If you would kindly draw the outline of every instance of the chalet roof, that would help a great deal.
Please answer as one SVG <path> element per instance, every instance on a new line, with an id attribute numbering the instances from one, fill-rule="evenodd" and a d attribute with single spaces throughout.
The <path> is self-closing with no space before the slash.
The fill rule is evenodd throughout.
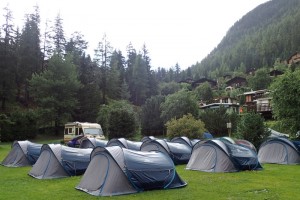
<path id="1" fill-rule="evenodd" d="M 210 103 L 212 104 L 208 104 L 200 107 L 201 109 L 212 108 L 219 108 L 220 106 L 224 106 L 225 108 L 232 107 L 239 107 L 239 106 L 238 102 L 237 104 L 233 103 Z"/>
<path id="2" fill-rule="evenodd" d="M 246 82 L 246 78 L 241 77 L 237 76 L 233 78 L 227 81 L 226 80 L 226 84 L 230 85 L 230 84 L 238 82 Z"/>
<path id="3" fill-rule="evenodd" d="M 254 91 L 244 92 L 243 95 L 247 95 L 254 94 L 252 95 L 257 94 L 262 94 L 270 92 L 269 91 L 265 89 L 263 90 L 258 90 Z"/>
<path id="4" fill-rule="evenodd" d="M 297 63 L 298 61 L 299 63 L 300 56 L 300 52 L 295 52 L 294 54 L 289 57 L 287 61 L 289 63 L 287 64 L 292 64 L 292 63 L 295 59 Z M 296 56 L 296 59 L 295 58 Z"/>
<path id="5" fill-rule="evenodd" d="M 205 78 L 200 78 L 202 79 L 199 79 L 193 82 L 193 84 L 199 84 L 203 83 L 208 82 L 213 85 L 215 85 L 213 86 L 217 85 L 217 82 L 213 80 Z"/>
<path id="6" fill-rule="evenodd" d="M 178 83 L 187 83 L 191 84 L 195 81 L 191 78 L 187 78 L 187 79 L 179 81 Z"/>
<path id="7" fill-rule="evenodd" d="M 274 70 L 271 70 L 269 74 L 271 75 L 269 76 L 274 76 L 281 75 L 285 72 L 280 71 L 282 70 L 272 69 Z"/>

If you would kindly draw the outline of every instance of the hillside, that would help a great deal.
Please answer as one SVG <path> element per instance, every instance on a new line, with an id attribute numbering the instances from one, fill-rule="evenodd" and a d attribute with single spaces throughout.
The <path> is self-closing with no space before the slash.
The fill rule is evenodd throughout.
<path id="1" fill-rule="evenodd" d="M 210 54 L 199 63 L 192 66 L 191 69 L 195 77 L 210 77 L 214 74 L 223 75 L 238 70 L 242 70 L 247 71 L 253 68 L 272 67 L 276 59 L 285 60 L 294 53 L 300 50 L 300 0 L 272 0 L 257 7 L 244 16 L 232 26 L 219 44 Z"/>

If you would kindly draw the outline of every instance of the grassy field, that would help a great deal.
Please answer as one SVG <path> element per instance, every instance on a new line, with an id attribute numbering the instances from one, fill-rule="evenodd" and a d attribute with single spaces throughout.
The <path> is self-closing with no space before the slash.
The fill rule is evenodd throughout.
<path id="1" fill-rule="evenodd" d="M 178 173 L 181 178 L 188 183 L 186 187 L 178 189 L 148 191 L 135 194 L 109 197 L 98 197 L 92 196 L 84 192 L 76 190 L 75 187 L 80 182 L 81 176 L 51 180 L 40 180 L 30 177 L 28 173 L 32 167 L 11 168 L 0 166 L 0 199 L 26 199 L 35 200 L 39 199 L 43 200 L 50 199 L 54 200 L 61 199 L 108 199 L 132 200 L 136 199 L 151 200 L 157 199 L 172 200 L 214 199 L 235 200 L 257 199 L 261 200 L 292 199 L 300 199 L 299 179 L 300 175 L 300 165 L 295 165 L 289 166 L 285 165 L 265 164 L 262 171 L 247 171 L 235 173 L 209 173 L 185 170 L 185 165 L 181 165 L 176 167 Z M 10 150 L 10 143 L 0 143 L 0 162 L 4 159 Z"/>

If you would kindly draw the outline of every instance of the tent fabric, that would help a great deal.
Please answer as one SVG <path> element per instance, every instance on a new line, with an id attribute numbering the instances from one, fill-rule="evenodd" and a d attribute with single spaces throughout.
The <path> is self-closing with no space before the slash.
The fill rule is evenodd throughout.
<path id="1" fill-rule="evenodd" d="M 263 142 L 259 148 L 258 154 L 258 158 L 261 163 L 284 164 L 300 164 L 300 152 L 298 148 L 298 142 L 296 141 L 292 141 L 286 138 L 282 137 L 273 137 L 275 138 L 270 138 Z"/>
<path id="2" fill-rule="evenodd" d="M 161 152 L 144 152 L 127 149 L 119 146 L 113 146 L 109 147 L 95 147 L 91 155 L 91 161 L 79 184 L 76 189 L 81 190 L 95 196 L 109 196 L 136 193 L 145 190 L 160 189 L 166 189 L 182 187 L 186 185 L 186 184 L 178 175 L 175 170 L 175 166 L 170 158 Z"/>
<path id="3" fill-rule="evenodd" d="M 288 138 L 289 136 L 289 134 L 285 134 L 274 130 L 270 128 L 267 129 L 271 132 L 269 133 L 271 133 L 269 137 L 284 137 Z"/>
<path id="4" fill-rule="evenodd" d="M 30 166 L 34 164 L 37 160 L 40 154 L 40 149 L 41 151 L 42 144 L 39 144 L 33 143 L 27 140 L 23 141 L 14 141 L 12 145 L 11 150 L 1 163 L 1 165 L 9 167 L 15 167 Z"/>
<path id="5" fill-rule="evenodd" d="M 114 138 L 110 140 L 109 140 L 106 146 L 108 147 L 113 146 L 120 146 L 120 147 L 129 149 L 134 150 L 140 150 L 140 148 L 142 144 L 142 142 L 138 142 L 127 140 L 124 138 Z"/>
<path id="6" fill-rule="evenodd" d="M 212 134 L 208 133 L 209 132 L 204 132 L 203 134 L 203 138 L 206 139 L 213 139 L 213 138 Z"/>
<path id="7" fill-rule="evenodd" d="M 82 175 L 85 171 L 90 161 L 90 155 L 93 149 L 82 149 L 69 147 L 58 144 L 44 144 L 41 149 L 41 153 L 37 161 L 28 174 L 31 176 L 38 179 L 45 179 L 62 178 L 71 176 Z"/>
<path id="8" fill-rule="evenodd" d="M 84 139 L 83 137 L 80 143 L 79 148 L 94 148 L 98 146 L 102 147 L 106 147 L 106 146 L 108 142 L 107 140 L 101 140 L 94 138 L 89 138 L 85 137 Z"/>
<path id="9" fill-rule="evenodd" d="M 153 136 L 144 136 L 141 140 L 141 142 L 145 142 L 150 140 L 154 140 L 159 139 Z"/>
<path id="10" fill-rule="evenodd" d="M 192 147 L 193 146 L 189 138 L 184 136 L 180 137 L 176 137 L 172 139 L 171 138 L 171 142 L 179 143 L 191 146 Z"/>
<path id="11" fill-rule="evenodd" d="M 250 142 L 246 140 L 242 139 L 236 139 L 235 142 L 237 144 L 251 149 L 255 152 L 257 153 L 257 150 L 255 146 Z"/>
<path id="12" fill-rule="evenodd" d="M 207 172 L 237 172 L 243 170 L 254 170 L 263 169 L 258 161 L 257 154 L 253 151 L 251 149 L 227 142 L 221 140 L 213 139 L 214 140 L 201 141 L 196 144 L 193 148 L 192 154 L 190 159 L 185 169 L 191 170 L 195 170 Z"/>
<path id="13" fill-rule="evenodd" d="M 173 161 L 175 165 L 180 164 L 187 164 L 190 158 L 192 152 L 192 148 L 190 145 L 186 144 L 179 143 L 173 142 L 168 142 L 164 140 L 159 139 L 157 140 L 153 140 L 145 142 L 141 145 L 141 149 L 139 150 L 148 152 L 153 151 L 159 151 L 166 154 L 170 156 L 170 157 Z"/>

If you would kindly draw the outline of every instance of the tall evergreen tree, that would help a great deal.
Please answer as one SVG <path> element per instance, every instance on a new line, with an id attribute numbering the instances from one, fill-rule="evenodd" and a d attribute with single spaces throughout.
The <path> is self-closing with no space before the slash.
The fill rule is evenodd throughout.
<path id="1" fill-rule="evenodd" d="M 147 95 L 149 91 L 149 85 L 148 78 L 147 67 L 146 63 L 140 54 L 136 57 L 136 59 L 133 67 L 133 71 L 132 78 L 133 79 L 132 84 L 131 99 L 134 105 L 142 105 L 145 101 L 147 99 Z"/>
<path id="2" fill-rule="evenodd" d="M 54 45 L 54 50 L 56 53 L 57 54 L 63 57 L 65 53 L 65 49 L 66 41 L 64 33 L 63 24 L 63 20 L 60 15 L 60 13 L 58 13 L 57 18 L 56 16 L 53 28 L 53 33 L 54 35 L 52 37 Z"/>
<path id="3" fill-rule="evenodd" d="M 17 97 L 24 105 L 28 105 L 29 102 L 28 81 L 33 73 L 37 73 L 41 72 L 42 68 L 41 69 L 42 63 L 42 55 L 40 45 L 40 27 L 39 29 L 40 21 L 39 9 L 36 5 L 35 12 L 31 14 L 26 15 L 26 21 L 20 37 L 19 54 L 19 61 L 17 77 L 18 93 Z"/>
<path id="4" fill-rule="evenodd" d="M 12 12 L 8 7 L 4 7 L 4 12 L 5 24 L 2 25 L 3 35 L 1 35 L 0 46 L 0 72 L 1 70 L 0 77 L 0 92 L 1 110 L 4 111 L 7 109 L 7 105 L 8 101 L 14 98 L 15 81 L 14 76 L 15 78 L 16 59 L 15 42 L 16 37 L 13 22 L 12 24 L 13 15 L 12 17 Z"/>
<path id="5" fill-rule="evenodd" d="M 97 77 L 96 76 L 98 68 L 96 64 L 92 62 L 90 57 L 89 56 L 85 57 L 85 55 L 81 56 L 80 64 L 78 67 L 79 75 L 79 79 L 83 86 L 80 88 L 77 94 L 77 98 L 79 102 L 74 115 L 73 118 L 78 121 L 83 121 L 96 122 L 97 115 L 100 108 L 101 97 L 100 92 L 99 85 L 97 81 Z"/>
<path id="6" fill-rule="evenodd" d="M 41 115 L 40 120 L 41 123 L 48 123 L 53 121 L 55 123 L 55 127 L 57 128 L 62 125 L 71 118 L 71 116 L 77 105 L 76 93 L 81 86 L 80 81 L 79 83 L 76 67 L 72 62 L 70 57 L 67 57 L 63 60 L 60 55 L 55 54 L 49 61 L 47 70 L 39 74 L 34 74 L 30 80 L 31 92 L 40 110 Z"/>
<path id="7" fill-rule="evenodd" d="M 148 48 L 147 50 L 145 43 L 142 48 L 142 56 L 144 60 L 146 65 L 147 75 L 147 82 L 149 90 L 148 89 L 147 97 L 150 97 L 158 94 L 158 84 L 155 78 L 155 75 L 153 70 L 151 70 L 150 60 L 151 62 L 151 60 L 148 54 L 149 54 Z"/>
<path id="8" fill-rule="evenodd" d="M 42 72 L 44 69 L 46 64 L 46 60 L 48 60 L 51 56 L 53 52 L 53 47 L 51 45 L 51 32 L 49 26 L 49 20 L 47 19 L 45 23 L 45 27 L 42 38 L 42 68 Z"/>
<path id="9" fill-rule="evenodd" d="M 84 56 L 85 52 L 86 48 L 87 50 L 88 41 L 87 43 L 84 39 L 84 37 L 81 33 L 77 32 L 74 32 L 71 37 L 69 41 L 66 44 L 66 52 L 67 54 L 71 54 L 73 56 L 73 60 L 76 65 L 79 65 L 81 57 Z"/>
<path id="10" fill-rule="evenodd" d="M 126 50 L 127 50 L 126 71 L 126 78 L 125 76 L 126 81 L 128 84 L 129 91 L 131 98 L 133 95 L 134 90 L 133 85 L 133 68 L 137 55 L 136 51 L 132 45 L 132 43 L 129 43 Z"/>
<path id="11" fill-rule="evenodd" d="M 112 51 L 112 47 L 107 39 L 105 33 L 104 35 L 101 42 L 100 41 L 97 48 L 95 51 L 95 56 L 94 61 L 96 62 L 100 69 L 100 76 L 99 74 L 100 82 L 100 87 L 102 94 L 102 103 L 106 104 L 107 102 L 108 82 L 108 75 L 110 64 Z"/>

